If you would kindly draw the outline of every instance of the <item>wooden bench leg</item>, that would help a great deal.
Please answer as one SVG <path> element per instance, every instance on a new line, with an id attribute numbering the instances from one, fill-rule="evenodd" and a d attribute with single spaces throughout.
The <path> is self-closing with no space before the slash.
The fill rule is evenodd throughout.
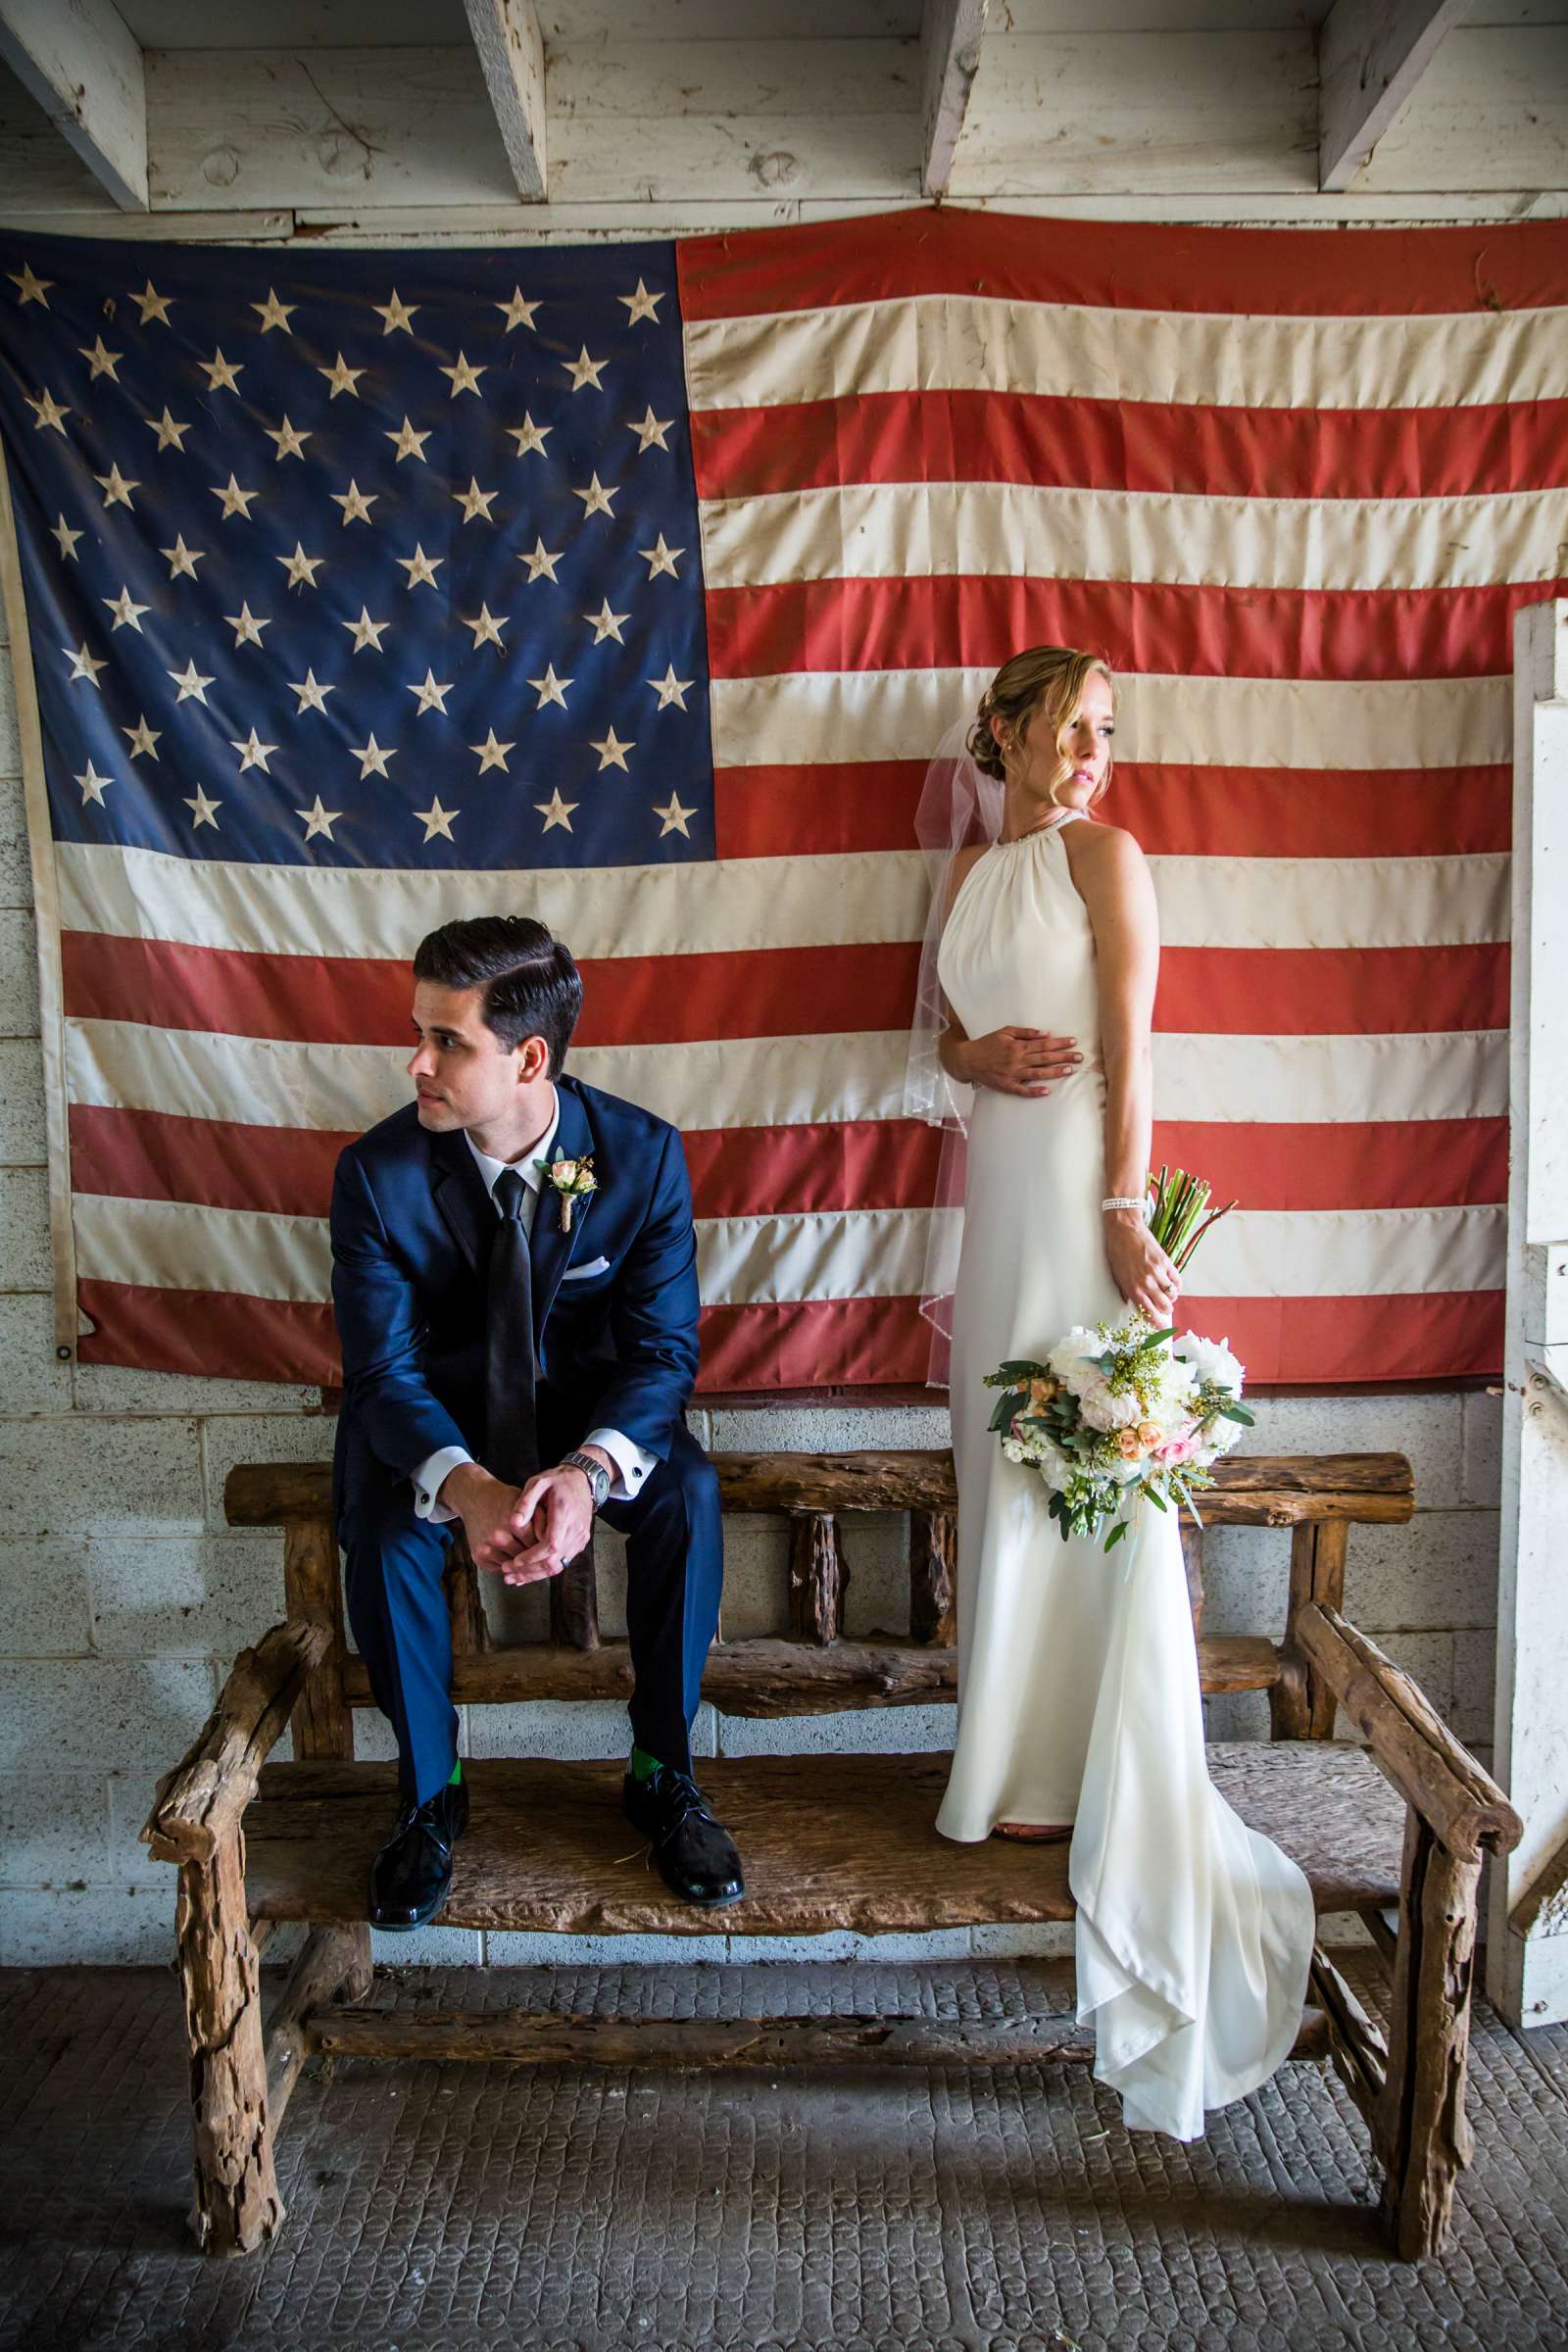
<path id="1" fill-rule="evenodd" d="M 176 1955 L 189 2043 L 195 2198 L 190 2224 L 198 2242 L 209 2254 L 229 2255 L 254 2251 L 274 2233 L 285 2215 L 275 2180 L 268 2103 L 260 1994 L 260 1968 L 249 1928 L 245 1895 L 243 1839 L 237 1833 L 220 1840 L 211 1862 L 183 1862 L 179 1868 L 176 1918 Z"/>
<path id="2" fill-rule="evenodd" d="M 306 2058 L 315 2046 L 311 2030 L 313 2013 L 327 2005 L 340 1990 L 348 2001 L 362 2001 L 369 1989 L 372 1977 L 368 1924 L 312 1930 L 299 1953 L 266 2031 L 265 2054 L 270 2129 L 273 2143 Z"/>
<path id="3" fill-rule="evenodd" d="M 1438 2254 L 1446 2243 L 1456 2176 L 1472 2160 L 1473 2136 L 1464 2109 L 1480 1863 L 1451 1856 L 1413 1809 L 1407 1818 L 1397 1944 L 1394 1958 L 1389 2067 L 1378 2135 L 1386 2175 L 1382 2202 L 1386 2228 L 1398 2254 L 1407 2261 Z"/>

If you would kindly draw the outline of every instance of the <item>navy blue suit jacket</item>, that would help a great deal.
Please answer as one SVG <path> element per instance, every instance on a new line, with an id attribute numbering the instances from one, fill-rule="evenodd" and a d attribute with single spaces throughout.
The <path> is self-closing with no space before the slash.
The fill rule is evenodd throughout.
<path id="1" fill-rule="evenodd" d="M 431 1452 L 458 1444 L 486 1460 L 484 1374 L 487 1260 L 498 1220 L 464 1133 L 427 1133 L 412 1102 L 343 1150 L 337 1164 L 330 1216 L 334 1306 L 343 1358 L 344 1392 L 337 1441 L 338 1493 L 366 1451 L 396 1476 L 409 1476 Z M 679 1131 L 638 1106 L 564 1076 L 557 1082 L 561 1118 L 551 1156 L 593 1157 L 598 1190 L 575 1203 L 570 1234 L 562 1232 L 558 1199 L 547 1186 L 538 1202 L 531 1242 L 535 1346 L 540 1377 L 569 1417 L 616 1430 L 663 1460 L 697 1376 L 699 1296 L 689 1182 Z"/>

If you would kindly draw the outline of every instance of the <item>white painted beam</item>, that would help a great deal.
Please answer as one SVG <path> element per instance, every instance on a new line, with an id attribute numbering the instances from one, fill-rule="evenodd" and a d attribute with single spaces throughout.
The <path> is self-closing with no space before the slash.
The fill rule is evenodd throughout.
<path id="1" fill-rule="evenodd" d="M 142 52 L 111 0 L 0 0 L 0 54 L 121 210 L 145 213 L 149 205 L 145 93 Z"/>
<path id="2" fill-rule="evenodd" d="M 947 191 L 977 68 L 987 20 L 988 0 L 925 0 L 922 27 L 923 187 L 927 195 L 942 195 Z"/>
<path id="3" fill-rule="evenodd" d="M 1336 0 L 1319 32 L 1319 189 L 1327 192 L 1346 189 L 1411 95 L 1446 31 L 1469 13 L 1471 0 Z"/>
<path id="4" fill-rule="evenodd" d="M 546 193 L 545 63 L 542 31 L 533 0 L 466 0 L 467 19 L 509 162 L 521 199 L 542 202 Z"/>

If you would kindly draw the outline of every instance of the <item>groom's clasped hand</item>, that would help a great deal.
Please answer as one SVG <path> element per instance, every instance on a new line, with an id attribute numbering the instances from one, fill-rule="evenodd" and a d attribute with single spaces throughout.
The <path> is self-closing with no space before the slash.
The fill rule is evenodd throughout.
<path id="1" fill-rule="evenodd" d="M 441 1493 L 460 1513 L 471 1557 L 479 1570 L 500 1576 L 508 1585 L 523 1585 L 555 1577 L 583 1551 L 590 1541 L 594 1516 L 591 1488 L 583 1471 L 563 1467 L 536 1475 L 518 1489 L 473 1464 L 466 1464 L 451 1473 Z"/>

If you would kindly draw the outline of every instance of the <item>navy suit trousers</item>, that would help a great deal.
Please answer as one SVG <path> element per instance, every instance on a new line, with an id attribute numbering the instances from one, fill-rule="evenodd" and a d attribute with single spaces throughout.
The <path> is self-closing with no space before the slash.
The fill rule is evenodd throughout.
<path id="1" fill-rule="evenodd" d="M 457 1753 L 457 1717 L 451 1696 L 452 1652 L 442 1575 L 455 1523 L 438 1526 L 415 1514 L 412 1485 L 358 1446 L 339 1485 L 339 1540 L 345 1555 L 344 1591 L 349 1620 L 378 1706 L 392 1724 L 398 1744 L 400 1783 L 405 1797 L 422 1803 L 450 1778 Z M 716 1474 L 698 1442 L 677 1422 L 667 1458 L 657 1464 L 634 1499 L 607 1502 L 599 1516 L 627 1537 L 627 1623 L 634 1687 L 628 1710 L 634 1743 L 668 1766 L 690 1771 L 689 1731 L 699 1703 L 702 1670 L 716 1629 L 722 1578 L 722 1541 Z M 548 1463 L 580 1442 L 584 1432 L 553 1426 L 549 1391 L 540 1391 L 541 1457 Z"/>

